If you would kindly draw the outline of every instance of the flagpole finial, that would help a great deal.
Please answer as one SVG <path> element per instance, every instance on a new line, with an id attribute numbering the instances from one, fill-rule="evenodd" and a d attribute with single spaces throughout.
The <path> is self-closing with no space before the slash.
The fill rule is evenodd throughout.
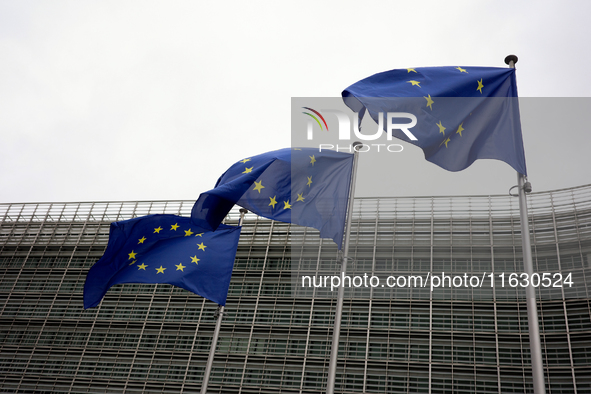
<path id="1" fill-rule="evenodd" d="M 514 65 L 515 64 L 518 62 L 518 57 L 515 55 L 509 55 L 507 56 L 506 56 L 505 60 L 504 60 L 507 65 L 511 65 L 511 63 L 512 61 Z"/>
<path id="2" fill-rule="evenodd" d="M 244 208 L 240 208 L 239 210 L 240 214 L 239 222 L 239 226 L 242 226 L 244 218 L 246 214 L 247 212 L 248 214 L 248 210 Z"/>

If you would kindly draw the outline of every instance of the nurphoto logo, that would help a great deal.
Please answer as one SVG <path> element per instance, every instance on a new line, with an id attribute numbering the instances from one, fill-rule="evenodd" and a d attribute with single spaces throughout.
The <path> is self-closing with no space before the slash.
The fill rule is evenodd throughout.
<path id="1" fill-rule="evenodd" d="M 322 109 L 319 111 L 309 107 L 302 107 L 305 111 L 301 112 L 308 116 L 306 131 L 306 139 L 313 142 L 316 129 L 322 133 L 331 133 L 338 138 L 338 141 L 352 141 L 351 129 L 353 132 L 353 139 L 365 142 L 383 139 L 385 133 L 385 141 L 393 141 L 392 132 L 395 130 L 401 130 L 411 141 L 417 141 L 417 139 L 410 130 L 417 124 L 417 117 L 411 113 L 405 112 L 388 112 L 384 115 L 381 111 L 377 116 L 378 120 L 377 130 L 372 134 L 368 134 L 362 133 L 359 123 L 359 113 L 353 113 L 351 119 L 350 115 L 342 111 L 334 109 Z M 359 152 L 378 151 L 384 151 L 396 153 L 403 151 L 403 146 L 399 144 L 373 143 L 365 143 L 359 147 L 343 144 L 342 145 L 322 143 L 318 145 L 319 150 L 326 149 L 341 151 L 345 150 L 351 152 L 354 150 Z M 337 122 L 337 131 L 334 135 L 334 127 L 329 128 L 329 124 L 327 118 Z"/>

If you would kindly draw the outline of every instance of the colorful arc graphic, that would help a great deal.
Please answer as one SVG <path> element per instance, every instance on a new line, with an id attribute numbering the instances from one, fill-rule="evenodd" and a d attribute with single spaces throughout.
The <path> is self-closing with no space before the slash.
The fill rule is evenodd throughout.
<path id="1" fill-rule="evenodd" d="M 326 122 L 323 116 L 317 111 L 311 108 L 307 107 L 303 107 L 303 108 L 313 112 L 314 114 L 318 115 L 324 124 L 326 128 L 327 132 L 328 131 L 328 127 Z M 322 125 L 317 117 L 307 112 L 302 112 L 305 114 L 311 117 L 316 120 L 316 121 L 319 125 L 322 131 L 323 128 Z"/>

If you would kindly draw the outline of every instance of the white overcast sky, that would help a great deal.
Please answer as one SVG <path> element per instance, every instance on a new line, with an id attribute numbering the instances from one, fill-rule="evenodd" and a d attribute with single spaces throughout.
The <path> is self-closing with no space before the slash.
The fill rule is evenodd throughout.
<path id="1" fill-rule="evenodd" d="M 234 162 L 248 156 L 290 146 L 291 97 L 338 97 L 345 87 L 371 74 L 396 68 L 435 66 L 505 66 L 503 59 L 509 54 L 518 55 L 517 78 L 520 97 L 552 97 L 561 99 L 526 102 L 522 106 L 523 133 L 529 177 L 536 192 L 591 183 L 591 136 L 588 119 L 591 88 L 590 1 L 571 1 L 300 1 L 296 2 L 114 1 L 0 1 L 0 203 L 196 199 L 201 192 L 211 189 L 220 175 Z M 411 146 L 396 157 L 384 157 L 381 165 L 370 168 L 361 161 L 357 196 L 399 196 L 503 194 L 515 183 L 515 172 L 504 163 L 483 159 L 461 173 L 449 173 L 424 160 L 421 151 Z"/>

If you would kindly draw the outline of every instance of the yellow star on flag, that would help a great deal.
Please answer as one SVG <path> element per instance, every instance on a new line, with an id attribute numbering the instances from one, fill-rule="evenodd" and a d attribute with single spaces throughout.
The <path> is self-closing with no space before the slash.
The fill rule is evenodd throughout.
<path id="1" fill-rule="evenodd" d="M 468 73 L 466 70 L 458 66 L 458 67 L 455 68 L 457 69 L 461 72 Z"/>
<path id="2" fill-rule="evenodd" d="M 138 240 L 138 244 L 143 244 L 146 239 L 147 238 L 143 237 L 142 238 Z"/>
<path id="3" fill-rule="evenodd" d="M 241 163 L 245 163 L 251 160 L 250 158 L 246 158 L 240 161 Z"/>
<path id="4" fill-rule="evenodd" d="M 443 134 L 444 136 L 445 134 L 445 130 L 446 128 L 442 126 L 441 120 L 437 125 L 439 128 L 439 132 Z"/>
<path id="5" fill-rule="evenodd" d="M 198 256 L 195 256 L 191 257 L 191 259 L 192 261 L 190 262 L 194 263 L 199 264 L 197 263 L 201 260 L 196 257 Z"/>
<path id="6" fill-rule="evenodd" d="M 137 261 L 138 260 L 134 260 L 128 265 L 130 266 L 136 263 Z"/>
<path id="7" fill-rule="evenodd" d="M 175 224 L 171 226 L 171 232 L 172 230 L 176 231 L 179 226 L 176 222 Z"/>
<path id="8" fill-rule="evenodd" d="M 185 230 L 185 236 L 189 236 L 193 234 L 193 233 L 190 228 L 189 230 Z"/>
<path id="9" fill-rule="evenodd" d="M 138 266 L 138 270 L 146 270 L 144 269 L 148 266 L 146 265 L 142 263 L 142 264 Z"/>
<path id="10" fill-rule="evenodd" d="M 202 237 L 203 233 L 199 233 L 195 235 L 195 237 L 200 236 L 198 237 Z"/>
<path id="11" fill-rule="evenodd" d="M 130 261 L 131 259 L 135 259 L 135 256 L 138 254 L 136 253 L 132 250 L 132 252 L 128 254 L 129 256 Z"/>
<path id="12" fill-rule="evenodd" d="M 273 197 L 269 197 L 270 199 L 269 207 L 270 206 L 272 206 L 273 209 L 277 203 L 276 198 L 276 196 Z"/>
<path id="13" fill-rule="evenodd" d="M 159 227 L 154 229 L 154 233 L 159 233 L 162 229 L 162 227 Z"/>
<path id="14" fill-rule="evenodd" d="M 407 83 L 411 83 L 414 86 L 422 87 L 420 85 L 420 82 L 419 81 L 411 80 L 409 81 L 407 81 Z"/>
<path id="15" fill-rule="evenodd" d="M 182 263 L 177 264 L 179 265 L 175 265 L 177 268 L 177 270 L 182 270 L 180 271 L 184 272 L 183 269 L 187 267 L 185 266 L 183 266 Z"/>
<path id="16" fill-rule="evenodd" d="M 316 161 L 315 156 L 316 155 L 311 155 L 313 156 L 309 156 L 311 160 L 311 162 L 310 162 L 312 165 L 313 166 Z"/>
<path id="17" fill-rule="evenodd" d="M 432 111 L 432 105 L 434 102 L 431 98 L 431 97 L 429 94 L 428 97 L 424 97 L 427 101 L 427 107 L 429 107 Z"/>
<path id="18" fill-rule="evenodd" d="M 161 264 L 160 268 L 156 268 L 157 272 L 157 274 L 160 273 L 164 273 L 164 270 L 167 268 L 163 268 Z"/>
<path id="19" fill-rule="evenodd" d="M 476 81 L 478 82 L 478 86 L 477 89 L 482 95 L 482 89 L 484 86 L 483 87 L 482 77 L 480 81 Z"/>
<path id="20" fill-rule="evenodd" d="M 255 186 L 253 190 L 255 190 L 259 192 L 259 195 L 261 191 L 264 187 L 265 188 L 262 184 L 262 180 L 258 182 L 255 181 Z"/>
<path id="21" fill-rule="evenodd" d="M 310 176 L 306 178 L 308 179 L 307 186 L 311 187 L 309 186 L 313 183 L 312 181 L 312 177 Z"/>
<path id="22" fill-rule="evenodd" d="M 291 204 L 290 206 L 289 200 L 285 201 L 284 202 L 284 209 L 291 209 Z"/>
<path id="23" fill-rule="evenodd" d="M 450 142 L 450 139 L 449 137 L 441 143 L 440 146 L 444 144 L 445 144 L 446 149 L 447 147 L 448 142 Z"/>
<path id="24" fill-rule="evenodd" d="M 298 194 L 298 198 L 297 198 L 296 202 L 301 201 L 303 202 L 304 201 L 303 192 L 302 194 Z"/>
<path id="25" fill-rule="evenodd" d="M 246 168 L 245 166 L 245 171 L 241 172 L 244 174 L 249 173 L 251 173 L 254 167 Z"/>
<path id="26" fill-rule="evenodd" d="M 202 242 L 199 244 L 196 245 L 200 248 L 198 249 L 201 250 L 205 251 L 205 249 L 207 246 L 202 243 L 204 242 Z"/>
<path id="27" fill-rule="evenodd" d="M 408 73 L 412 72 L 417 73 L 415 69 L 413 68 L 407 68 Z"/>
<path id="28" fill-rule="evenodd" d="M 456 130 L 456 134 L 459 134 L 461 138 L 462 135 L 461 132 L 465 129 L 461 126 L 463 126 L 463 122 L 462 124 L 460 124 L 457 131 Z"/>

